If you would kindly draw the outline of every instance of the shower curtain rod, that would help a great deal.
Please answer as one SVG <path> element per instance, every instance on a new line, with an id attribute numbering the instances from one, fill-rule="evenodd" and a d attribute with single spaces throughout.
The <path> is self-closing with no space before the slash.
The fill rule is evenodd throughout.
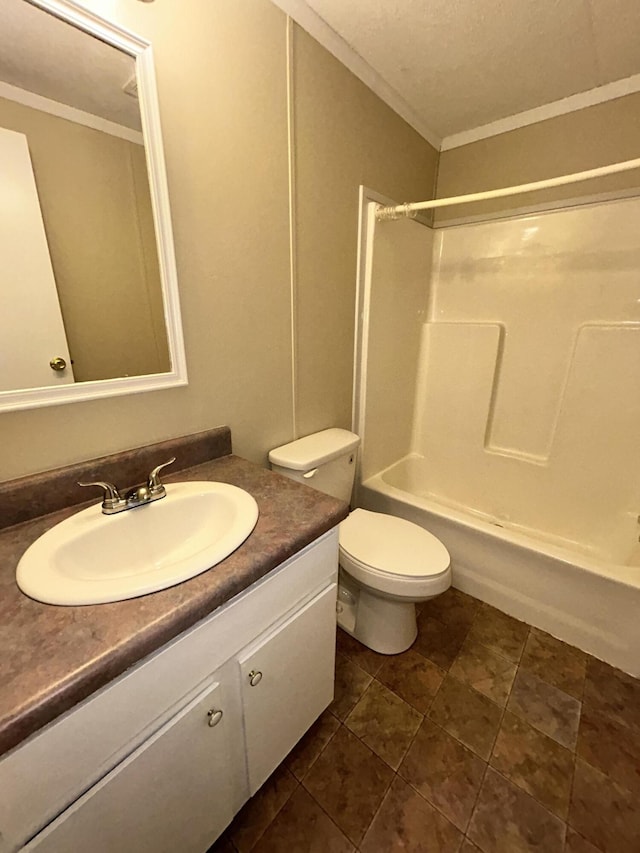
<path id="1" fill-rule="evenodd" d="M 640 158 L 630 160 L 571 174 L 529 183 L 487 191 L 440 199 L 433 199 L 425 202 L 407 203 L 396 206 L 388 206 L 378 205 L 375 216 L 377 220 L 393 220 L 404 217 L 410 218 L 418 211 L 508 196 L 570 184 L 595 178 L 627 171 L 640 167 Z"/>

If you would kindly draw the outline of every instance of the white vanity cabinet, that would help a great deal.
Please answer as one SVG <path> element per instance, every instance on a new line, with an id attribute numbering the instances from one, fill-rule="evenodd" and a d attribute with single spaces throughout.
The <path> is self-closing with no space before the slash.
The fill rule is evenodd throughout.
<path id="1" fill-rule="evenodd" d="M 240 655 L 238 661 L 240 667 L 250 790 L 252 796 L 333 698 L 334 668 L 334 654 L 327 654 L 327 649 L 335 647 L 336 586 L 332 584 L 283 624 L 259 639 Z"/>
<path id="2" fill-rule="evenodd" d="M 210 728 L 207 723 L 209 711 L 219 714 L 223 705 L 220 682 L 211 681 L 168 722 L 93 787 L 22 850 L 55 853 L 90 851 L 104 853 L 122 851 L 180 851 L 184 853 L 201 853 L 227 826 L 234 814 L 231 786 L 234 771 L 229 748 L 229 739 L 235 735 L 223 713 L 216 727 Z"/>
<path id="3" fill-rule="evenodd" d="M 216 612 L 0 760 L 0 853 L 22 850 L 43 853 L 73 853 L 88 850 L 97 853 L 204 853 L 247 799 L 251 797 L 333 698 L 336 588 L 338 557 L 337 530 L 332 530 L 220 608 Z"/>

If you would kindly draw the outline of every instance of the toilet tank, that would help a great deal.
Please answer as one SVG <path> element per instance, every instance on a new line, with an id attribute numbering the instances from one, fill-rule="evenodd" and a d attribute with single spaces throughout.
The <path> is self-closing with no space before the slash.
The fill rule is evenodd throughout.
<path id="1" fill-rule="evenodd" d="M 318 432 L 276 448 L 268 453 L 272 470 L 347 502 L 350 501 L 355 474 L 357 449 L 360 441 L 357 435 L 344 429 L 332 428 Z"/>

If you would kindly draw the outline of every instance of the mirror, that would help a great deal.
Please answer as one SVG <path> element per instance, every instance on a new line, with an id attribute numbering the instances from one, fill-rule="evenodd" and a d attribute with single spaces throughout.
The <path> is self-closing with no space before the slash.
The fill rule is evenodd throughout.
<path id="1" fill-rule="evenodd" d="M 0 410 L 26 408 L 183 385 L 187 382 L 170 217 L 151 48 L 146 41 L 115 26 L 68 0 L 3 0 L 0 9 L 0 270 Z"/>

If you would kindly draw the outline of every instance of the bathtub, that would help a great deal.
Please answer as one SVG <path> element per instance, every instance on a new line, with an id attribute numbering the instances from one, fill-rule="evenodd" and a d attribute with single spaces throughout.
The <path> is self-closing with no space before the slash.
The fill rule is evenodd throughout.
<path id="1" fill-rule="evenodd" d="M 447 547 L 451 556 L 454 586 L 635 676 L 640 676 L 640 550 L 637 527 L 622 564 L 602 551 L 493 519 L 486 515 L 442 502 L 428 493 L 421 470 L 421 457 L 408 456 L 359 485 L 356 504 L 370 510 L 389 513 L 412 521 L 436 535 Z"/>

